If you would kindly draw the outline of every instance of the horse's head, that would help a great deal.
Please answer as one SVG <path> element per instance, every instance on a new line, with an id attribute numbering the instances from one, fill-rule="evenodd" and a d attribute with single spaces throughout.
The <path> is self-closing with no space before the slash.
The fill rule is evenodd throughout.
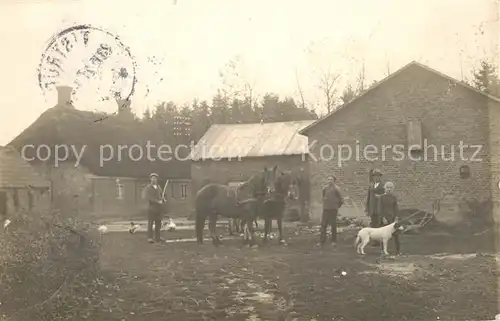
<path id="1" fill-rule="evenodd" d="M 290 197 L 291 198 L 295 198 L 294 186 L 296 185 L 296 182 L 291 173 L 291 172 L 279 170 L 277 166 L 275 166 L 272 171 L 271 178 L 271 188 L 269 191 L 274 194 L 277 194 Z"/>

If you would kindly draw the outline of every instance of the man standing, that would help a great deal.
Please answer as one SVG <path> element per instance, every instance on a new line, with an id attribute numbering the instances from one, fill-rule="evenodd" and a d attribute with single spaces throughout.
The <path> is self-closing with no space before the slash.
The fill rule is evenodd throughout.
<path id="1" fill-rule="evenodd" d="M 300 172 L 297 179 L 297 183 L 299 191 L 300 216 L 302 222 L 309 222 L 309 216 L 308 207 L 310 192 L 309 179 L 305 173 L 304 167 L 300 167 Z"/>
<path id="2" fill-rule="evenodd" d="M 326 241 L 326 234 L 328 226 L 331 226 L 331 237 L 332 245 L 335 246 L 337 239 L 337 217 L 339 208 L 343 205 L 343 198 L 341 194 L 340 189 L 336 184 L 336 177 L 332 175 L 328 177 L 328 184 L 324 187 L 322 192 L 323 198 L 323 211 L 320 236 L 320 241 L 321 245 L 324 245 Z"/>
<path id="3" fill-rule="evenodd" d="M 376 228 L 380 226 L 381 217 L 380 216 L 378 203 L 381 195 L 385 193 L 384 185 L 381 181 L 382 174 L 379 169 L 374 169 L 371 173 L 370 185 L 368 189 L 368 193 L 367 198 L 365 211 L 370 218 L 370 227 Z"/>
<path id="4" fill-rule="evenodd" d="M 146 198 L 148 201 L 148 243 L 161 242 L 160 234 L 161 228 L 163 197 L 161 188 L 158 184 L 159 175 L 153 172 L 150 176 L 150 182 L 145 190 Z M 154 241 L 153 238 L 153 223 L 155 226 Z"/>

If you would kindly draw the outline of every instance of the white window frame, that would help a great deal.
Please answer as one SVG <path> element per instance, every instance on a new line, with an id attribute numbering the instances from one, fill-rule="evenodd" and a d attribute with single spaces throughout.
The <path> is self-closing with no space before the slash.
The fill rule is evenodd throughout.
<path id="1" fill-rule="evenodd" d="M 186 199 L 187 197 L 187 193 L 188 193 L 187 189 L 188 185 L 187 183 L 182 183 L 181 186 L 181 197 L 182 199 Z"/>
<path id="2" fill-rule="evenodd" d="M 123 196 L 124 192 L 124 185 L 120 183 L 120 179 L 118 177 L 116 180 L 117 194 L 116 199 L 121 200 L 125 199 L 124 198 Z"/>

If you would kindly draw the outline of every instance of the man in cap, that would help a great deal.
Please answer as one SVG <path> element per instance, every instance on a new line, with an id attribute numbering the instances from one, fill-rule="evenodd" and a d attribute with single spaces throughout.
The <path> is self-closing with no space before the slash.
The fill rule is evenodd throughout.
<path id="1" fill-rule="evenodd" d="M 323 212 L 320 233 L 320 244 L 324 245 L 326 241 L 327 228 L 331 225 L 331 241 L 333 246 L 337 245 L 336 244 L 337 238 L 337 220 L 338 212 L 339 208 L 343 205 L 344 201 L 340 189 L 336 184 L 336 178 L 333 174 L 328 177 L 328 184 L 324 187 L 322 191 L 323 207 Z"/>
<path id="2" fill-rule="evenodd" d="M 381 217 L 380 216 L 378 203 L 381 195 L 385 193 L 384 185 L 381 181 L 382 174 L 380 169 L 373 169 L 370 174 L 370 185 L 368 189 L 368 193 L 367 198 L 365 211 L 371 220 L 370 227 L 376 228 L 380 226 Z"/>
<path id="3" fill-rule="evenodd" d="M 145 194 L 149 204 L 148 207 L 148 243 L 161 242 L 160 234 L 161 228 L 163 197 L 161 188 L 158 184 L 158 180 L 159 176 L 155 173 L 150 173 L 150 184 L 148 184 L 145 190 Z M 153 224 L 155 225 L 154 240 L 153 239 Z"/>

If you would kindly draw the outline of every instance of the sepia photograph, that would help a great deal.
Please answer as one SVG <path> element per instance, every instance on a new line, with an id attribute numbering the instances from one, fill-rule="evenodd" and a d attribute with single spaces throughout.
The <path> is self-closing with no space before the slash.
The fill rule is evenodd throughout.
<path id="1" fill-rule="evenodd" d="M 0 296 L 0 321 L 272 321 L 461 320 L 500 321 L 499 303 L 500 159 L 500 2 L 496 0 L 148 0 L 140 2 L 109 0 L 4 0 L 0 2 Z"/>

